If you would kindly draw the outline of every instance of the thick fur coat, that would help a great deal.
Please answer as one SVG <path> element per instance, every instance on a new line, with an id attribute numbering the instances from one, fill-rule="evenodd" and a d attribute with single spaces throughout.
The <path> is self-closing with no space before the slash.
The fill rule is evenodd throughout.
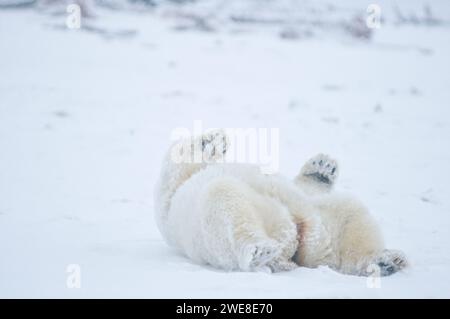
<path id="1" fill-rule="evenodd" d="M 336 161 L 320 153 L 305 164 L 296 178 L 292 181 L 278 175 L 263 175 L 257 166 L 244 164 L 225 164 L 221 161 L 227 149 L 227 138 L 222 131 L 215 131 L 196 138 L 179 141 L 171 146 L 164 160 L 155 195 L 156 219 L 160 230 L 166 241 L 197 263 L 208 264 L 221 269 L 247 271 L 281 271 L 293 269 L 299 266 L 314 267 L 326 265 L 342 273 L 366 276 L 377 270 L 380 275 L 389 275 L 405 267 L 407 263 L 404 255 L 398 251 L 386 249 L 379 229 L 365 207 L 354 198 L 337 194 L 332 190 L 338 171 Z M 201 153 L 201 162 L 192 161 L 196 150 Z"/>

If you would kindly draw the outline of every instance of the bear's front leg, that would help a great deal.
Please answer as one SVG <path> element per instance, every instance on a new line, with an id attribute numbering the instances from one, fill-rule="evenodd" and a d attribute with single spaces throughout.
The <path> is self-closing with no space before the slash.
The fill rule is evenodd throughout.
<path id="1" fill-rule="evenodd" d="M 202 154 L 202 160 L 207 163 L 223 161 L 226 153 L 229 146 L 229 141 L 225 131 L 223 130 L 213 130 L 215 131 L 208 132 L 204 134 L 200 137 Z"/>
<path id="2" fill-rule="evenodd" d="M 308 191 L 312 193 L 322 192 L 326 192 L 331 190 L 338 175 L 338 166 L 336 160 L 335 160 L 328 156 L 323 154 L 318 154 L 306 162 L 303 166 L 298 176 L 296 177 L 295 182 L 297 185 Z"/>

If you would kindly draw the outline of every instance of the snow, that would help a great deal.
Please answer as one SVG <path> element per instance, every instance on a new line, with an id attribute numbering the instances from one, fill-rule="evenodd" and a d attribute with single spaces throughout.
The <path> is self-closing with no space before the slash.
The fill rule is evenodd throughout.
<path id="1" fill-rule="evenodd" d="M 83 297 L 168 298 L 437 298 L 450 298 L 450 195 L 447 179 L 450 175 L 450 119 L 450 60 L 449 25 L 432 25 L 387 23 L 373 33 L 371 41 L 361 41 L 337 33 L 297 40 L 282 39 L 272 30 L 234 32 L 226 28 L 214 32 L 178 31 L 164 10 L 144 13 L 98 9 L 96 21 L 87 23 L 89 29 L 69 30 L 64 28 L 65 16 L 48 14 L 31 9 L 9 9 L 0 11 L 0 297 L 79 298 Z M 280 129 L 280 173 L 293 177 L 308 158 L 322 151 L 338 159 L 341 168 L 338 189 L 354 194 L 366 204 L 381 225 L 389 247 L 403 249 L 413 264 L 406 271 L 381 279 L 381 288 L 368 288 L 367 278 L 341 275 L 325 267 L 274 274 L 258 273 L 229 273 L 194 264 L 167 246 L 156 228 L 153 213 L 153 189 L 163 155 L 170 142 L 171 132 L 178 127 L 193 129 L 194 120 L 201 120 L 205 127 L 245 128 L 263 127 Z M 81 265 L 81 288 L 67 288 L 69 264 Z M 437 1 L 435 13 L 446 20 L 450 14 L 450 5 Z"/>

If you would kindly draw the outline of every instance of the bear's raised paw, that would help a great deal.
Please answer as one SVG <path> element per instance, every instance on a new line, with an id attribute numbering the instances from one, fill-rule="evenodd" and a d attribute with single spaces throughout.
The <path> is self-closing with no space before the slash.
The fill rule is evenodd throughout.
<path id="1" fill-rule="evenodd" d="M 336 161 L 330 157 L 324 154 L 319 154 L 307 161 L 303 167 L 301 173 L 304 176 L 314 180 L 319 183 L 327 184 L 331 186 L 334 182 L 337 177 L 338 173 L 338 167 Z"/>

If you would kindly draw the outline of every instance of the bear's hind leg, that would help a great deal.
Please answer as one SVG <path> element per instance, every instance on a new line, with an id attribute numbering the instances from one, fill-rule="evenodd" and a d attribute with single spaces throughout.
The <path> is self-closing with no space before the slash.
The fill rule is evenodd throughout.
<path id="1" fill-rule="evenodd" d="M 274 272 L 288 271 L 299 267 L 292 259 L 297 250 L 298 244 L 298 238 L 297 227 L 292 218 L 288 210 L 284 207 L 280 205 L 267 202 L 262 206 L 266 207 L 258 207 L 259 213 L 263 217 L 265 230 L 270 237 L 279 243 L 282 248 L 281 253 L 277 258 L 271 260 L 268 265 L 270 269 Z"/>
<path id="2" fill-rule="evenodd" d="M 263 222 L 257 213 L 252 200 L 253 196 L 252 191 L 248 186 L 235 178 L 227 177 L 221 177 L 209 183 L 204 194 L 202 208 L 204 215 L 202 219 L 202 227 L 206 247 L 215 265 L 222 268 L 232 268 L 247 271 L 253 271 L 264 270 L 268 268 L 268 263 L 277 258 L 282 252 L 280 244 L 268 236 L 264 229 Z"/>
<path id="3" fill-rule="evenodd" d="M 344 222 L 340 230 L 339 243 L 338 241 L 340 262 L 337 268 L 338 271 L 349 274 L 367 276 L 372 274 L 382 276 L 390 275 L 402 269 L 407 266 L 407 261 L 405 255 L 399 251 L 385 249 L 381 234 L 378 226 L 365 209 L 364 207 L 354 204 L 347 207 L 343 217 Z M 353 212 L 349 209 L 353 206 Z"/>
<path id="4" fill-rule="evenodd" d="M 408 266 L 408 263 L 405 255 L 401 251 L 385 249 L 377 254 L 370 258 L 369 264 L 366 269 L 364 275 L 377 274 L 381 276 L 388 276 L 397 272 Z"/>
<path id="5" fill-rule="evenodd" d="M 273 265 L 275 265 L 275 261 L 281 252 L 280 247 L 277 242 L 268 238 L 256 238 L 241 246 L 238 257 L 238 261 L 240 269 L 245 270 L 257 271 L 264 270 L 268 270 L 273 271 Z"/>

